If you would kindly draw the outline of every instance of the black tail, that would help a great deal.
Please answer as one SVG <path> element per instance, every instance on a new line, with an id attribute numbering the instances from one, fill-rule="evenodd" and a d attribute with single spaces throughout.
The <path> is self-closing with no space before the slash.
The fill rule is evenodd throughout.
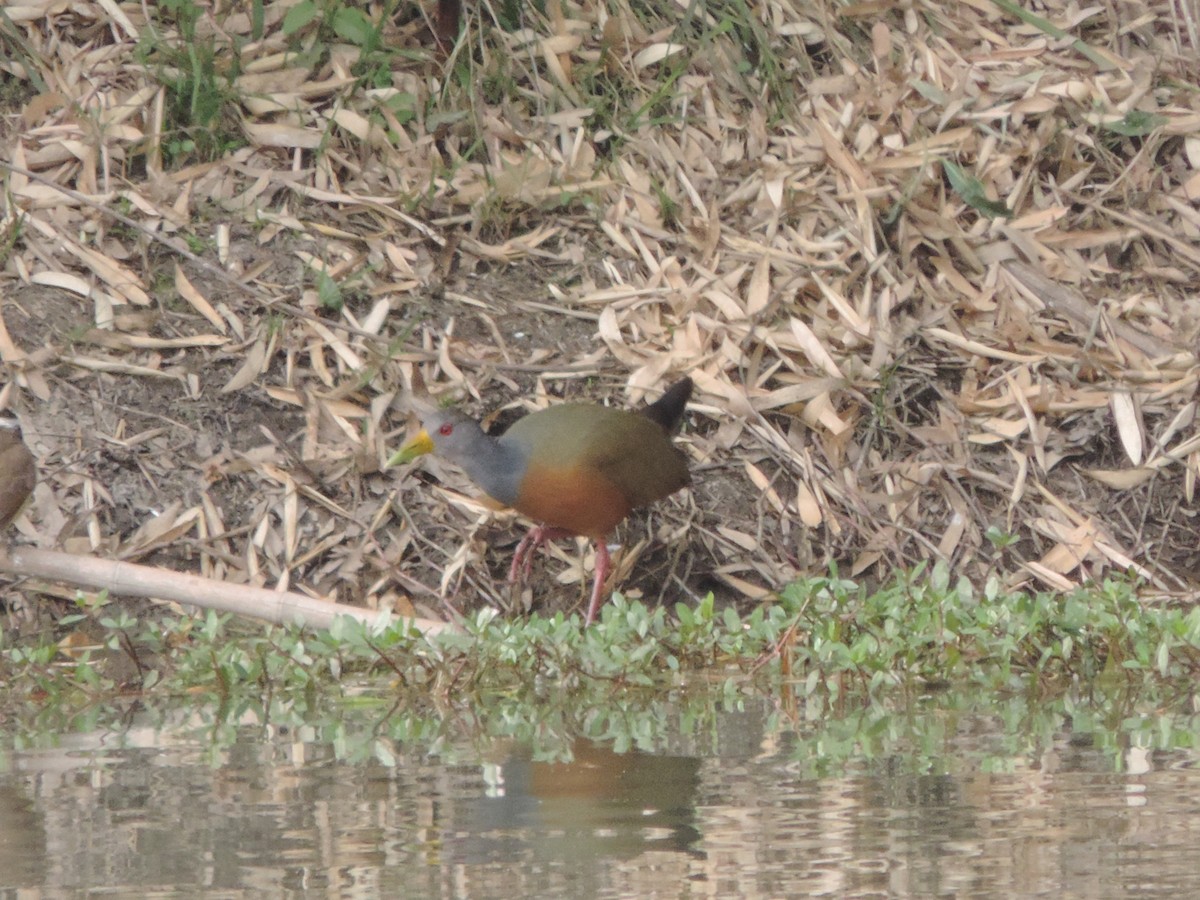
<path id="1" fill-rule="evenodd" d="M 686 405 L 692 393 L 693 383 L 690 377 L 685 377 L 668 388 L 658 400 L 641 410 L 643 415 L 660 426 L 669 434 L 673 434 L 678 428 L 682 420 Z"/>

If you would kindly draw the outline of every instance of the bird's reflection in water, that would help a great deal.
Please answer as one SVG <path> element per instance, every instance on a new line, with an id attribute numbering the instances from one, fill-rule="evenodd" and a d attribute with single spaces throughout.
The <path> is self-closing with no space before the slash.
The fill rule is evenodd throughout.
<path id="1" fill-rule="evenodd" d="M 577 741 L 570 762 L 536 762 L 526 755 L 512 757 L 495 772 L 491 795 L 473 802 L 460 831 L 451 839 L 467 863 L 530 854 L 582 862 L 588 858 L 629 858 L 651 850 L 702 855 L 694 846 L 701 836 L 694 823 L 700 760 L 694 757 L 653 755 L 639 752 L 619 753 L 588 741 Z"/>

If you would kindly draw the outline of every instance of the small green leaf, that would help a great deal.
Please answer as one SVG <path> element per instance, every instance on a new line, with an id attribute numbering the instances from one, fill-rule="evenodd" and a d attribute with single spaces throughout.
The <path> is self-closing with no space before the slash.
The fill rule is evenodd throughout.
<path id="1" fill-rule="evenodd" d="M 310 0 L 304 0 L 288 10 L 283 19 L 282 29 L 285 36 L 291 36 L 306 27 L 316 18 L 318 13 L 315 3 Z"/>
<path id="2" fill-rule="evenodd" d="M 401 92 L 393 95 L 384 102 L 400 124 L 405 124 L 416 117 L 416 108 L 417 100 L 416 96 L 410 93 Z"/>
<path id="3" fill-rule="evenodd" d="M 333 17 L 332 25 L 335 32 L 339 37 L 358 47 L 372 47 L 377 37 L 377 31 L 370 19 L 358 9 L 343 7 L 337 11 Z"/>
<path id="4" fill-rule="evenodd" d="M 1166 117 L 1159 115 L 1138 110 L 1130 110 L 1119 120 L 1104 123 L 1100 126 L 1108 131 L 1127 137 L 1140 137 L 1145 136 L 1167 123 Z"/>
<path id="5" fill-rule="evenodd" d="M 920 79 L 917 79 L 911 82 L 912 87 L 924 98 L 941 106 L 945 106 L 948 102 L 947 93 L 928 82 Z"/>
<path id="6" fill-rule="evenodd" d="M 1046 19 L 1024 9 L 1012 0 L 992 0 L 995 4 L 1025 22 L 1037 28 L 1047 34 L 1060 40 L 1072 38 L 1069 33 L 1055 26 Z M 1113 62 L 1080 39 L 1076 39 L 1071 42 L 1074 49 L 1093 62 L 1102 71 L 1110 71 L 1113 67 Z"/>
<path id="7" fill-rule="evenodd" d="M 943 159 L 942 165 L 953 190 L 969 205 L 981 214 L 991 217 L 1011 218 L 1012 214 L 1003 203 L 988 198 L 983 184 L 973 176 L 968 175 L 962 168 L 952 161 Z"/>
<path id="8" fill-rule="evenodd" d="M 340 287 L 326 272 L 322 271 L 317 275 L 317 286 L 318 298 L 322 307 L 327 310 L 340 311 L 345 303 Z"/>
<path id="9" fill-rule="evenodd" d="M 264 7 L 263 0 L 254 0 L 251 4 L 251 38 L 256 41 L 261 40 L 264 32 Z"/>

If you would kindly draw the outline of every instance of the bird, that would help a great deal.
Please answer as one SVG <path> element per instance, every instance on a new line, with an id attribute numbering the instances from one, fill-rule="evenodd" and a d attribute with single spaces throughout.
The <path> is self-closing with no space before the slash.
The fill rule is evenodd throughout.
<path id="1" fill-rule="evenodd" d="M 590 538 L 596 549 L 593 586 L 584 625 L 594 621 L 611 567 L 607 539 L 618 524 L 634 510 L 664 498 L 690 484 L 686 454 L 672 442 L 693 389 L 693 381 L 686 376 L 669 387 L 657 401 L 636 411 L 583 403 L 563 403 L 526 415 L 498 437 L 486 435 L 479 423 L 455 409 L 422 408 L 421 430 L 388 460 L 388 467 L 400 465 L 433 451 L 460 467 L 491 499 L 522 514 L 537 523 L 517 546 L 509 573 L 510 582 L 529 572 L 534 551 L 547 540 L 578 535 Z"/>
<path id="2" fill-rule="evenodd" d="M 0 529 L 6 528 L 16 517 L 30 496 L 36 484 L 37 474 L 34 457 L 23 442 L 19 424 L 15 419 L 0 417 Z"/>

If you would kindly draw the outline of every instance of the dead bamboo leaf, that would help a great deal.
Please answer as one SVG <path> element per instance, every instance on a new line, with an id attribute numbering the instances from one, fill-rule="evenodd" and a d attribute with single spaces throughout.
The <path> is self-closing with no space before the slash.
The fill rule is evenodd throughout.
<path id="1" fill-rule="evenodd" d="M 804 480 L 797 480 L 797 495 L 796 502 L 801 520 L 808 528 L 816 528 L 823 522 L 824 518 L 820 505 L 816 497 Z"/>
<path id="2" fill-rule="evenodd" d="M 651 45 L 638 52 L 634 57 L 634 65 L 637 70 L 647 68 L 685 49 L 683 45 L 664 42 L 660 42 Z"/>
<path id="3" fill-rule="evenodd" d="M 221 389 L 219 393 L 226 394 L 241 390 L 253 383 L 260 377 L 263 372 L 266 360 L 266 342 L 261 338 L 255 341 L 240 367 Z"/>
<path id="4" fill-rule="evenodd" d="M 228 327 L 226 323 L 208 301 L 192 284 L 186 276 L 177 262 L 175 268 L 175 286 L 181 297 L 222 333 L 226 333 Z"/>
<path id="5" fill-rule="evenodd" d="M 765 256 L 759 259 L 754 268 L 746 295 L 745 314 L 752 318 L 765 309 L 770 301 L 771 286 L 770 271 L 770 259 Z"/>
<path id="6" fill-rule="evenodd" d="M 1142 463 L 1145 443 L 1144 429 L 1136 398 L 1128 391 L 1116 390 L 1111 397 L 1111 406 L 1119 437 L 1126 454 L 1135 467 Z"/>
<path id="7" fill-rule="evenodd" d="M 812 364 L 833 378 L 844 379 L 844 376 L 831 355 L 809 326 L 798 318 L 794 317 L 790 320 L 791 330 L 806 356 Z"/>
<path id="8" fill-rule="evenodd" d="M 1130 490 L 1143 484 L 1155 475 L 1155 470 L 1148 468 L 1139 468 L 1120 470 L 1108 470 L 1091 468 L 1081 470 L 1088 476 L 1109 487 L 1120 490 Z"/>

